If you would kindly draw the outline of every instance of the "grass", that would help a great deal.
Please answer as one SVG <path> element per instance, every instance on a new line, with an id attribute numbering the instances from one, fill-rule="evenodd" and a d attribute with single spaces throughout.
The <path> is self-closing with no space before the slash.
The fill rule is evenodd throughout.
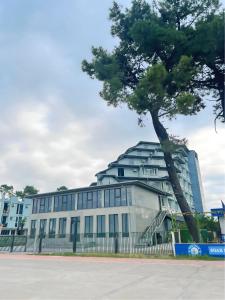
<path id="1" fill-rule="evenodd" d="M 127 254 L 117 253 L 119 254 L 111 253 L 80 253 L 64 252 L 61 252 L 57 253 L 41 253 L 37 255 L 50 256 L 66 256 L 87 257 L 97 257 L 124 258 L 128 258 L 133 259 L 131 258 L 138 259 L 164 259 L 185 260 L 195 260 L 214 261 L 224 261 L 224 258 L 217 257 L 203 256 L 179 256 L 175 257 L 171 255 L 162 256 L 160 255 L 155 255 L 135 254 Z"/>

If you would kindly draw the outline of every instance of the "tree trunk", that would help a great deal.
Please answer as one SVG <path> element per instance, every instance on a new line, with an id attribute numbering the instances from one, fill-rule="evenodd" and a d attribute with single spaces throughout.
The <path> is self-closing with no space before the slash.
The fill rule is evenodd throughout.
<path id="1" fill-rule="evenodd" d="M 183 193 L 177 174 L 173 159 L 170 150 L 165 149 L 164 152 L 164 157 L 169 177 L 170 182 L 174 193 L 184 218 L 190 233 L 194 241 L 197 243 L 200 241 L 198 228 L 195 220 L 188 204 Z M 169 142 L 169 137 L 167 132 L 165 128 L 159 120 L 159 118 L 157 114 L 152 113 L 152 119 L 154 128 L 158 138 L 162 146 L 165 142 Z"/>

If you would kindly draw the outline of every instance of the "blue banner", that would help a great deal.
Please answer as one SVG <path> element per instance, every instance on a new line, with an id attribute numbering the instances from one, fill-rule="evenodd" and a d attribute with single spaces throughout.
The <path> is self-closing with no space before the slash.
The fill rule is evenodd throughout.
<path id="1" fill-rule="evenodd" d="M 220 257 L 224 257 L 225 259 L 225 244 L 180 244 L 176 243 L 175 246 L 176 255 L 180 255 L 199 256 L 207 256 Z"/>
<path id="2" fill-rule="evenodd" d="M 225 212 L 223 208 L 218 208 L 214 209 L 211 209 L 211 215 L 214 217 L 223 217 L 225 214 Z"/>

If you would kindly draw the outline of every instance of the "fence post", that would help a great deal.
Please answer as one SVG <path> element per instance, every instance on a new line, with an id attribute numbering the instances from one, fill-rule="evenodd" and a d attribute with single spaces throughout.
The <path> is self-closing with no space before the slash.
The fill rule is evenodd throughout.
<path id="1" fill-rule="evenodd" d="M 39 241 L 39 246 L 38 253 L 41 253 L 42 251 L 42 243 L 43 237 L 41 233 Z"/>
<path id="2" fill-rule="evenodd" d="M 176 258 L 175 244 L 175 235 L 173 231 L 171 231 L 172 243 L 173 254 Z"/>
<path id="3" fill-rule="evenodd" d="M 10 252 L 13 252 L 14 243 L 15 237 L 14 233 L 12 236 L 12 240 L 10 250 Z"/>
<path id="4" fill-rule="evenodd" d="M 27 246 L 28 236 L 27 230 L 26 232 L 25 241 L 24 252 L 28 251 L 27 250 Z"/>
<path id="5" fill-rule="evenodd" d="M 73 253 L 76 253 L 76 249 L 77 237 L 77 221 L 74 222 L 74 227 L 73 242 Z"/>
<path id="6" fill-rule="evenodd" d="M 117 233 L 114 240 L 115 251 L 116 255 L 118 252 L 118 237 Z"/>

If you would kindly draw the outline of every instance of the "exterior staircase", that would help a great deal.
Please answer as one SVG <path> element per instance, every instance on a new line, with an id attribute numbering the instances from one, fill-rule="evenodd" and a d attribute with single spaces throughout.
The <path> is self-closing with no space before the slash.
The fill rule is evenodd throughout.
<path id="1" fill-rule="evenodd" d="M 145 231 L 142 234 L 137 244 L 136 243 L 136 247 L 140 247 L 148 245 L 151 246 L 153 243 L 153 236 L 154 234 L 161 225 L 168 214 L 168 211 L 166 210 L 161 210 L 163 211 L 159 211 L 159 212 L 150 225 L 146 227 Z"/>

